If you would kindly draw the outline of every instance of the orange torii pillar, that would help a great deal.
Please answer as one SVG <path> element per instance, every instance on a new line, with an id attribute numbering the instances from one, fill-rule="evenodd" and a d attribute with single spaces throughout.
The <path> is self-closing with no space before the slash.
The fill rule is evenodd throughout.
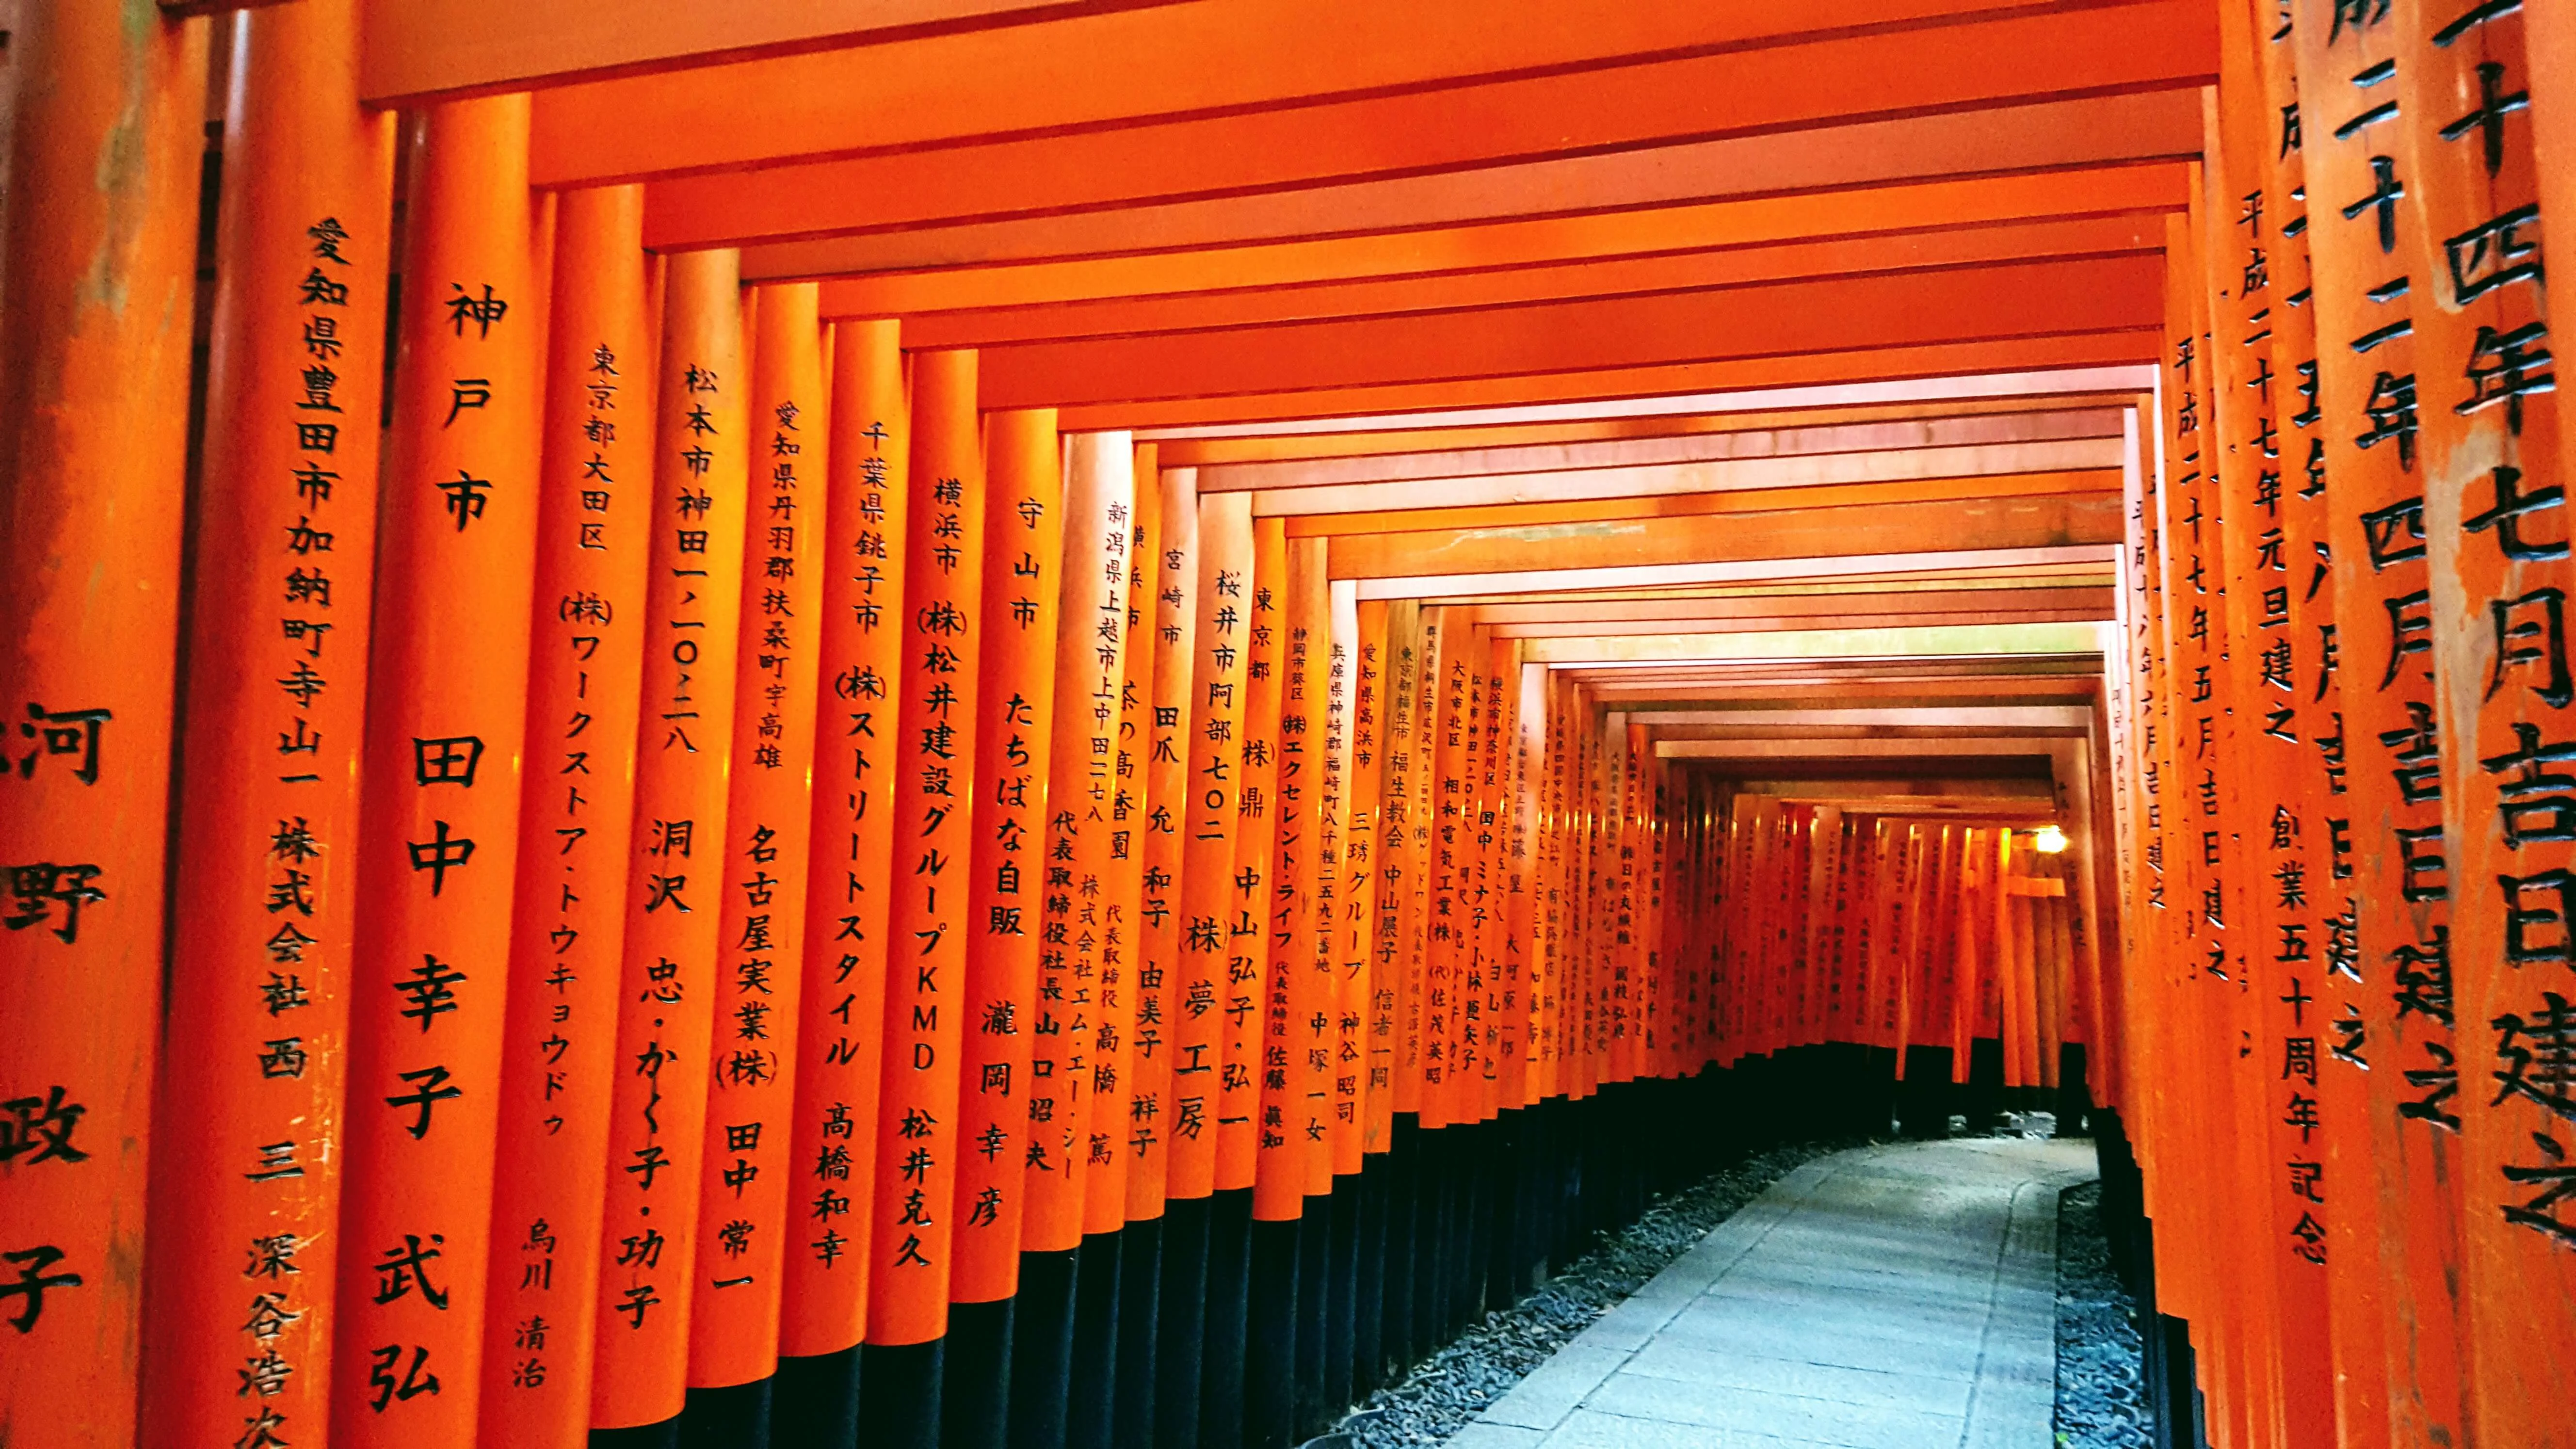
<path id="1" fill-rule="evenodd" d="M 625 928 L 651 533 L 655 398 L 639 186 L 570 191 L 558 203 L 542 455 L 537 575 L 528 695 L 527 757 L 502 1082 L 479 1432 L 485 1442 L 576 1448 L 589 1433 L 597 1278 Z"/>
<path id="2" fill-rule="evenodd" d="M 1033 1352 L 1023 1311 L 1049 1294 L 1023 1272 L 1041 1179 L 1058 1175 L 1058 1135 L 1080 1103 L 1064 1091 L 1062 1013 L 1050 1001 L 1049 986 L 1060 992 L 1061 891 L 1047 838 L 1051 772 L 1061 752 L 1058 720 L 1061 564 L 1068 514 L 1055 413 L 1035 409 L 986 415 L 987 482 L 976 781 L 976 827 L 969 856 L 966 985 L 958 1086 L 959 1162 L 953 1204 L 951 1306 L 942 1443 L 992 1447 L 1021 1428 L 1018 1388 L 1029 1377 L 1061 1379 L 1062 1361 L 1023 1368 L 1021 1355 Z"/>
<path id="3" fill-rule="evenodd" d="M 790 1169 L 795 1175 L 780 1311 L 780 1361 L 771 1425 L 776 1442 L 847 1444 L 857 1435 L 859 1344 L 865 1333 L 871 1251 L 892 858 L 896 693 L 902 675 L 911 421 L 897 323 L 861 320 L 834 324 L 822 547 L 816 749 Z"/>
<path id="4" fill-rule="evenodd" d="M 981 617 L 987 477 L 977 411 L 978 355 L 969 349 L 914 354 L 907 537 L 904 544 L 903 651 L 896 679 L 895 782 L 882 1057 L 867 1342 L 861 1368 L 871 1423 L 889 1446 L 929 1449 L 940 1439 L 943 1342 L 947 1327 L 954 1224 L 952 1192 L 961 1155 L 973 1148 L 958 1129 L 970 883 L 950 870 L 971 857 L 978 758 L 979 663 L 988 623 Z"/>
<path id="5" fill-rule="evenodd" d="M 1284 640 L 1285 556 L 1284 520 L 1273 517 L 1252 522 L 1252 564 L 1243 600 L 1246 666 L 1241 728 L 1241 777 L 1224 924 L 1226 954 L 1219 995 L 1223 1059 L 1215 1108 L 1217 1197 L 1210 1232 L 1208 1341 L 1203 1376 L 1202 1442 L 1228 1449 L 1255 1433 L 1251 1418 L 1258 1386 L 1247 1388 L 1247 1371 L 1271 1366 L 1249 1356 L 1255 1222 L 1263 1205 L 1254 1191 L 1258 1167 L 1263 1009 L 1271 947 L 1267 916 L 1275 869 Z"/>
<path id="6" fill-rule="evenodd" d="M 1158 1342 L 1157 1441 L 1192 1445 L 1216 1429 L 1206 1412 L 1205 1367 L 1228 1312 L 1241 1324 L 1241 1274 L 1223 1298 L 1210 1266 L 1221 1201 L 1215 1194 L 1218 1108 L 1233 873 L 1243 755 L 1239 734 L 1249 643 L 1253 542 L 1248 493 L 1194 498 L 1197 566 L 1195 637 L 1185 747 L 1189 765 L 1178 910 L 1182 935 L 1172 978 L 1175 1050 L 1166 1125 L 1170 1153 L 1162 1323 Z M 1227 1219 L 1248 1223 L 1249 1192 L 1223 1199 Z M 1176 470 L 1195 490 L 1194 471 Z"/>
<path id="7" fill-rule="evenodd" d="M 814 283 L 755 288 L 745 424 L 749 462 L 727 803 L 713 877 L 721 887 L 708 1086 L 683 1435 L 696 1441 L 761 1443 L 768 1435 L 772 1376 L 777 1366 L 785 1234 L 797 1219 L 791 1113 L 801 1012 L 816 714 L 822 541 L 826 536 L 829 420 Z"/>
<path id="8" fill-rule="evenodd" d="M 1117 1384 L 1122 1268 L 1125 1070 L 1132 1019 L 1129 964 L 1137 884 L 1131 775 L 1121 777 L 1130 704 L 1142 711 L 1131 665 L 1139 646 L 1133 608 L 1139 503 L 1138 452 L 1130 434 L 1113 432 L 1082 435 L 1067 449 L 1075 478 L 1091 491 L 1078 512 L 1069 507 L 1068 527 L 1088 530 L 1078 551 L 1067 538 L 1064 653 L 1059 659 L 1059 763 L 1071 771 L 1051 793 L 1051 817 L 1075 833 L 1068 993 L 1087 1014 L 1067 1025 L 1068 1069 L 1084 1100 L 1080 1137 L 1066 1147 L 1080 1165 L 1055 1190 L 1072 1201 L 1048 1204 L 1050 1243 L 1070 1234 L 1076 1241 L 1071 1347 L 1065 1391 L 1063 1442 L 1084 1449 L 1108 1449 Z"/>
<path id="9" fill-rule="evenodd" d="M 352 975 L 342 1259 L 335 1330 L 332 1442 L 389 1446 L 468 1439 L 476 1423 L 518 821 L 538 503 L 539 329 L 527 311 L 533 293 L 526 167 L 529 101 L 523 96 L 450 103 L 428 112 L 410 190 L 405 293 L 382 521 L 357 876 L 361 889 Z M 263 1146 L 257 1173 L 301 1172 L 317 1144 L 302 1138 Z M 330 572 L 317 557 L 305 577 Z"/>
<path id="10" fill-rule="evenodd" d="M 1410 1363 L 1424 1342 L 1414 1329 L 1422 1191 L 1420 1117 L 1419 861 L 1425 815 L 1421 802 L 1429 773 L 1422 714 L 1426 619 L 1437 620 L 1414 599 L 1389 602 L 1382 664 L 1381 784 L 1375 845 L 1377 898 L 1370 951 L 1377 992 L 1372 1004 L 1372 1093 L 1383 1093 L 1384 1139 L 1390 1158 L 1380 1315 L 1381 1365 Z"/>
<path id="11" fill-rule="evenodd" d="M 1094 1431 L 1102 1431 L 1114 1369 L 1119 1267 L 1115 1239 L 1094 1259 L 1084 1244 L 1084 1203 L 1096 1174 L 1115 1159 L 1101 1097 L 1114 1075 L 1118 1035 L 1110 1015 L 1110 968 L 1110 798 L 1118 765 L 1118 695 L 1126 684 L 1126 589 L 1128 534 L 1136 507 L 1136 444 L 1128 433 L 1084 433 L 1068 440 L 1061 623 L 1046 653 L 1056 676 L 1056 751 L 1046 801 L 1046 891 L 1049 939 L 1043 947 L 1038 1019 L 1057 1026 L 1038 1042 L 1037 1059 L 1054 1061 L 1054 1077 L 1032 1086 L 1060 1102 L 1045 1141 L 1051 1160 L 1027 1159 L 1030 1218 L 1023 1242 L 1020 1342 L 1031 1347 L 1027 1362 L 1012 1353 L 1012 1438 L 1023 1444 L 1061 1444 L 1075 1404 Z"/>
<path id="12" fill-rule="evenodd" d="M 642 691 L 624 948 L 596 1312 L 592 1423 L 598 1429 L 641 1429 L 677 1418 L 684 1404 L 694 1290 L 704 1124 L 711 1078 L 717 954 L 727 867 L 727 766 L 734 725 L 750 420 L 736 253 L 714 250 L 677 256 L 669 263 L 662 328 Z"/>
<path id="13" fill-rule="evenodd" d="M 1193 670 L 1198 657 L 1199 517 L 1192 469 L 1168 469 L 1154 479 L 1160 544 L 1148 560 L 1154 657 L 1150 697 L 1150 743 L 1142 776 L 1145 794 L 1139 917 L 1143 930 L 1136 987 L 1135 1071 L 1129 1111 L 1128 1233 L 1152 1237 L 1156 1245 L 1156 1286 L 1150 1296 L 1131 1297 L 1122 1327 L 1119 1432 L 1122 1443 L 1148 1442 L 1172 1431 L 1164 1414 L 1187 1408 L 1186 1431 L 1195 1433 L 1195 1388 L 1195 1348 L 1196 1327 L 1182 1330 L 1204 1283 L 1204 1214 L 1171 1207 L 1177 1144 L 1174 1104 L 1184 1080 L 1176 1074 L 1187 1020 L 1182 989 L 1190 960 L 1181 884 L 1198 786 L 1194 777 Z M 1137 1340 L 1150 1334 L 1150 1373 Z"/>
<path id="14" fill-rule="evenodd" d="M 1354 582 L 1328 580 L 1322 743 L 1325 771 L 1324 837 L 1318 853 L 1317 906 L 1313 932 L 1316 967 L 1326 980 L 1330 1021 L 1326 1078 L 1327 1136 L 1321 1167 L 1330 1211 L 1322 1398 L 1327 1413 L 1365 1397 L 1354 1393 L 1362 1223 L 1367 1203 L 1363 1029 L 1367 996 L 1365 933 L 1359 929 L 1369 895 L 1365 874 L 1355 878 L 1350 856 L 1356 848 L 1365 871 L 1369 807 L 1359 804 L 1354 723 L 1357 709 L 1358 609 Z"/>
<path id="15" fill-rule="evenodd" d="M 1049 771 L 1055 756 L 1059 571 L 1066 512 L 1053 410 L 991 412 L 984 420 L 987 476 L 976 737 L 975 833 L 960 862 L 968 869 L 964 1019 L 959 1052 L 958 1141 L 942 1442 L 952 1446 L 998 1446 L 1005 1432 L 1021 1331 L 1016 1321 L 1033 1161 L 1051 1149 L 1061 1102 L 1054 1031 L 1039 977 L 1054 935 L 1046 837 Z M 944 737 L 924 733 L 911 741 L 935 761 L 951 748 Z M 905 1153 L 906 1164 L 925 1163 L 927 1148 Z"/>
<path id="16" fill-rule="evenodd" d="M 1256 523 L 1256 674 L 1246 738 L 1271 746 L 1269 801 L 1261 815 L 1247 811 L 1247 838 L 1269 852 L 1261 883 L 1246 890 L 1243 900 L 1262 946 L 1248 1059 L 1256 1079 L 1256 1162 L 1246 1338 L 1245 1442 L 1263 1449 L 1300 1440 L 1304 1418 L 1298 1406 L 1308 1354 L 1308 1320 L 1320 1332 L 1320 1302 L 1323 1212 L 1307 1213 L 1305 1199 L 1322 1124 L 1307 1058 L 1317 997 L 1311 940 L 1320 776 L 1318 715 L 1321 698 L 1311 666 L 1321 618 L 1320 540 L 1287 541 L 1279 520 Z M 1312 1343 L 1315 1397 L 1320 1397 L 1321 1343 Z M 1261 729 L 1272 699 L 1276 701 L 1275 724 Z"/>
<path id="17" fill-rule="evenodd" d="M 2395 42 L 2413 167 L 2408 189 L 2425 222 L 2409 267 L 2432 286 L 2415 308 L 2420 454 L 2441 698 L 2442 804 L 2453 922 L 2448 1001 L 2458 1023 L 2463 1223 L 2462 1357 L 2471 1369 L 2464 1415 L 2479 1443 L 2576 1444 L 2576 1147 L 2576 878 L 2558 763 L 2576 729 L 2576 695 L 2563 616 L 2572 569 L 2563 446 L 2537 242 L 2525 231 L 2509 243 L 2498 233 L 2553 220 L 2540 203 L 2564 194 L 2567 158 L 2535 152 L 2517 105 L 2567 104 L 2545 88 L 2556 73 L 2526 60 L 2525 33 L 2553 23 L 2489 5 L 2399 17 Z M 2415 1001 L 2430 993 L 2420 971 L 2395 983 Z"/>
<path id="18" fill-rule="evenodd" d="M 1103 964 L 1103 1013 L 1118 1035 L 1108 1063 L 1117 1075 L 1095 1094 L 1096 1131 L 1108 1133 L 1111 1162 L 1097 1166 L 1085 1188 L 1085 1246 L 1113 1244 L 1119 1266 L 1106 1345 L 1095 1352 L 1111 1355 L 1113 1392 L 1097 1407 L 1078 1399 L 1069 1412 L 1068 1442 L 1096 1446 L 1151 1442 L 1160 1291 L 1160 1102 L 1169 1088 L 1163 975 L 1174 935 L 1164 886 L 1147 887 L 1148 857 L 1157 840 L 1179 834 L 1166 803 L 1174 796 L 1157 790 L 1156 672 L 1166 651 L 1159 630 L 1157 593 L 1164 587 L 1163 510 L 1156 443 L 1135 444 L 1131 456 L 1134 490 L 1127 550 L 1122 669 L 1112 788 L 1106 814 L 1111 836 Z M 1077 1355 L 1092 1354 L 1078 1329 Z M 1154 1103 L 1151 1114 L 1136 1111 L 1146 1098 Z"/>
<path id="19" fill-rule="evenodd" d="M 1344 726 L 1343 825 L 1338 913 L 1331 950 L 1341 974 L 1346 1050 L 1336 1061 L 1336 1111 L 1348 1102 L 1356 1111 L 1347 1139 L 1336 1133 L 1336 1173 L 1358 1154 L 1359 1218 L 1355 1230 L 1350 1383 L 1340 1391 L 1340 1402 L 1363 1402 L 1382 1380 L 1385 1337 L 1386 1244 L 1389 1217 L 1392 1098 L 1384 1063 L 1393 1028 L 1391 995 L 1378 968 L 1384 758 L 1382 746 L 1386 705 L 1388 600 L 1358 601 L 1354 585 L 1335 582 L 1335 648 L 1347 651 L 1348 720 Z"/>
<path id="20" fill-rule="evenodd" d="M 6 290 L 0 305 L 0 611 L 10 652 L 0 823 L 13 891 L 0 940 L 0 1090 L 11 1102 L 6 1219 L 0 1219 L 0 1317 L 11 1341 L 0 1363 L 0 1425 L 24 1443 L 119 1449 L 134 1442 L 143 1301 L 146 1163 L 160 990 L 188 393 L 193 249 L 207 48 L 206 22 L 48 0 L 19 9 L 10 62 L 20 82 L 7 201 Z M 235 1301 L 196 1309 L 235 1333 L 259 1287 L 235 1280 Z M 276 566 L 284 535 L 256 539 L 270 591 L 292 569 Z M 222 1342 L 226 1364 L 259 1357 L 257 1340 Z M 319 1342 L 306 1338 L 300 1367 L 328 1377 Z M 251 856 L 239 837 L 205 839 L 206 850 Z M 291 676 L 292 664 L 270 643 L 260 667 Z M 327 1278 L 281 1310 L 312 1312 Z M 226 1174 L 261 1171 L 257 1153 L 220 1164 Z M 263 1409 L 230 1402 L 233 1427 L 257 1420 Z M 268 695 L 271 728 L 296 702 Z M 220 1261 L 237 1266 L 246 1243 L 231 1242 Z M 354 668 L 340 675 L 349 695 L 364 689 Z M 266 425 L 287 428 L 291 396 Z M 264 895 L 265 878 L 234 887 Z"/>
<path id="21" fill-rule="evenodd" d="M 340 1175 L 338 1153 L 315 1154 L 301 1177 L 245 1176 L 265 1144 L 300 1136 L 336 1141 L 344 1087 L 358 784 L 373 556 L 392 147 L 390 117 L 363 115 L 355 98 L 356 24 L 348 2 L 231 19 L 240 47 L 225 126 L 228 183 L 219 229 L 190 641 L 175 880 L 169 997 L 152 1166 L 142 1443 L 160 1445 L 294 1439 L 326 1432 Z M 97 721 L 28 680 L 27 696 L 46 703 L 12 739 L 34 741 L 38 769 L 89 770 L 102 744 L 121 773 L 133 710 Z M 37 1139 L 18 1144 L 45 1161 L 77 1160 L 40 1146 L 51 1125 L 117 1133 L 107 1112 L 30 1079 L 5 1095 L 42 1092 Z M 290 599 L 287 577 L 309 562 L 333 572 L 340 608 Z M 71 1442 L 14 1407 L 0 1403 L 0 1421 L 47 1442 Z M 271 969 L 298 979 L 304 999 L 271 1012 Z M 245 1303 L 265 1292 L 287 1316 L 246 1329 Z M 300 718 L 323 745 L 312 754 L 280 754 Z M 335 685 L 299 702 L 298 664 Z M 13 1196 L 56 1169 L 19 1166 Z"/>
<path id="22" fill-rule="evenodd" d="M 2459 1134 L 2467 1101 L 2491 1096 L 2477 1048 L 2490 1030 L 2483 1019 L 2456 1017 L 2450 975 L 2465 958 L 2452 896 L 2469 883 L 2446 838 L 2451 809 L 2477 771 L 2444 775 L 2442 753 L 2484 742 L 2471 714 L 2442 718 L 2446 700 L 2478 702 L 2492 668 L 2435 648 L 2433 523 L 2416 423 L 2434 411 L 2432 373 L 2456 381 L 2469 359 L 2429 350 L 2429 315 L 2451 307 L 2441 243 L 2421 202 L 2344 208 L 2381 191 L 2381 162 L 2422 126 L 2433 155 L 2451 147 L 2402 105 L 2400 119 L 2338 135 L 2320 126 L 2303 146 L 2309 195 L 2339 201 L 2308 209 L 2316 342 L 2318 425 L 2300 447 L 2298 481 L 2327 480 L 2343 712 L 2338 733 L 2349 791 L 2323 827 L 2327 907 L 2347 917 L 2321 954 L 2323 974 L 2359 978 L 2320 1002 L 2322 1066 L 2360 1079 L 2367 1100 L 2366 1155 L 2325 1158 L 2331 1191 L 2380 1225 L 2380 1240 L 2363 1245 L 2389 1289 L 2380 1297 L 2390 1443 L 2459 1442 L 2468 1431 L 2462 1375 L 2463 1252 L 2468 1174 Z M 2385 61 L 2416 82 L 2391 25 L 2331 27 L 2328 6 L 2307 5 L 2296 28 L 2303 109 L 2312 76 L 2319 110 L 2365 94 L 2347 79 Z M 2426 289 L 2393 307 L 2374 299 L 2373 290 L 2411 267 Z M 2512 519 L 2516 537 L 2565 537 Z M 2169 551 L 2186 552 L 2187 536 L 2169 530 Z M 2411 161 L 2401 182 L 2423 184 Z M 2379 336 L 2402 318 L 2412 329 Z"/>

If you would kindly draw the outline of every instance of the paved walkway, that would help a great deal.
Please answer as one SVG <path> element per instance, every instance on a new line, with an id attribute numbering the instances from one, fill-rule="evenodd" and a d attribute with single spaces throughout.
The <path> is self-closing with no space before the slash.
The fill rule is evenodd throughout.
<path id="1" fill-rule="evenodd" d="M 2091 1144 L 2002 1139 L 1892 1145 L 1835 1154 L 1789 1174 L 1549 1360 L 1449 1441 L 1453 1449 L 1958 1449 L 2049 1449 L 2054 1401 L 2056 1192 L 2096 1176 Z"/>

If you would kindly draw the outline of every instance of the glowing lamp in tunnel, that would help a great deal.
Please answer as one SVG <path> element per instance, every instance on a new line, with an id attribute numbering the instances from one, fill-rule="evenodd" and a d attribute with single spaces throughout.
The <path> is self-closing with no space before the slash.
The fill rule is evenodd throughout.
<path id="1" fill-rule="evenodd" d="M 2056 824 L 2050 823 L 2033 832 L 2032 845 L 2039 853 L 2054 854 L 2061 853 L 2067 848 L 2068 838 Z"/>

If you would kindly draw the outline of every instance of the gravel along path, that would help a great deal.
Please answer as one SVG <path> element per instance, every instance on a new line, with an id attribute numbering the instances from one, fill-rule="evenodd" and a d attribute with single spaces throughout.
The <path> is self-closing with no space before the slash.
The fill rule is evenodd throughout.
<path id="1" fill-rule="evenodd" d="M 2142 1344 L 2130 1295 L 2113 1270 L 2099 1216 L 2099 1183 L 2069 1189 L 2060 1196 L 2055 1442 L 2062 1449 L 2149 1449 L 2153 1442 L 2142 1380 Z"/>
<path id="2" fill-rule="evenodd" d="M 1868 1138 L 1849 1138 L 1784 1145 L 1739 1162 L 1658 1201 L 1625 1230 L 1610 1236 L 1534 1293 L 1507 1310 L 1495 1311 L 1412 1370 L 1402 1381 L 1380 1390 L 1333 1431 L 1361 1449 L 1440 1444 L 1591 1324 L 1784 1175 L 1813 1158 L 1870 1143 Z"/>

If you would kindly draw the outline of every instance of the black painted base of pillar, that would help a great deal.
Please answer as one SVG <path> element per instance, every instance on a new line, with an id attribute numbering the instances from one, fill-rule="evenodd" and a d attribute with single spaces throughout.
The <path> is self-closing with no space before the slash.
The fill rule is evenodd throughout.
<path id="1" fill-rule="evenodd" d="M 1116 1387 L 1111 1442 L 1120 1449 L 1148 1449 L 1153 1442 L 1159 1362 L 1159 1328 L 1164 1223 L 1160 1218 L 1128 1223 L 1122 1232 Z"/>
<path id="2" fill-rule="evenodd" d="M 1351 1345 L 1351 1382 L 1348 1391 L 1352 1402 L 1363 1400 L 1383 1382 L 1386 1239 L 1391 1165 L 1391 1152 L 1364 1156 L 1360 1184 Z"/>
<path id="3" fill-rule="evenodd" d="M 946 1344 L 945 1338 L 909 1345 L 864 1344 L 860 1352 L 860 1378 L 865 1390 L 869 1449 L 936 1449 L 941 1440 L 943 1370 Z"/>
<path id="4" fill-rule="evenodd" d="M 1112 1449 L 1112 1424 L 1117 1386 L 1122 1267 L 1122 1233 L 1086 1234 L 1077 1256 L 1070 1373 L 1063 1444 L 1066 1449 Z"/>
<path id="5" fill-rule="evenodd" d="M 1211 1198 L 1167 1200 L 1163 1222 L 1163 1264 L 1158 1316 L 1153 1443 L 1156 1449 L 1195 1449 L 1199 1443 Z"/>
<path id="6" fill-rule="evenodd" d="M 1245 1326 L 1242 1438 L 1245 1449 L 1285 1449 L 1301 1440 L 1295 1432 L 1302 1218 L 1273 1221 L 1254 1220 L 1251 1225 L 1249 1290 Z"/>
<path id="7" fill-rule="evenodd" d="M 1006 1298 L 980 1303 L 952 1303 L 944 1356 L 941 1441 L 943 1449 L 1005 1449 L 1009 1424 L 1009 1387 L 1012 1381 L 1017 1298 Z"/>
<path id="8" fill-rule="evenodd" d="M 1072 1353 L 1074 1296 L 1080 1249 L 1076 1248 L 1049 1252 L 1023 1252 L 1020 1257 L 1019 1284 L 1011 1332 L 1007 1395 L 1009 1422 L 1007 1442 L 1011 1449 L 1062 1449 Z"/>
<path id="9" fill-rule="evenodd" d="M 856 1449 L 860 1404 L 859 1349 L 855 1346 L 835 1353 L 781 1359 L 774 1380 L 771 1415 L 773 1443 L 800 1449 Z"/>
<path id="10" fill-rule="evenodd" d="M 1415 1360 L 1418 1338 L 1415 1333 L 1416 1271 L 1421 1254 L 1418 1232 L 1423 1179 L 1421 1133 L 1414 1114 L 1397 1114 L 1393 1119 L 1383 1254 L 1382 1283 L 1380 1382 L 1395 1382 Z"/>
<path id="11" fill-rule="evenodd" d="M 651 1424 L 616 1428 L 592 1428 L 587 1437 L 587 1449 L 679 1449 L 679 1419 L 675 1417 Z"/>
<path id="12" fill-rule="evenodd" d="M 1309 1213 L 1321 1210 L 1328 1213 L 1321 1413 L 1326 1423 L 1337 1421 L 1354 1402 L 1359 1227 L 1366 1194 L 1362 1173 L 1335 1177 L 1329 1197 L 1309 1203 Z"/>
<path id="13" fill-rule="evenodd" d="M 1198 1440 L 1199 1449 L 1239 1449 L 1245 1438 L 1246 1339 L 1252 1244 L 1251 1187 L 1216 1192 L 1210 1199 Z"/>
<path id="14" fill-rule="evenodd" d="M 773 1379 L 765 1378 L 738 1385 L 688 1389 L 679 1423 L 679 1449 L 768 1449 L 771 1442 Z"/>
<path id="15" fill-rule="evenodd" d="M 1293 1440 L 1300 1443 L 1322 1430 L 1327 1349 L 1331 1207 L 1327 1195 L 1306 1196 L 1298 1223 L 1296 1325 Z"/>

